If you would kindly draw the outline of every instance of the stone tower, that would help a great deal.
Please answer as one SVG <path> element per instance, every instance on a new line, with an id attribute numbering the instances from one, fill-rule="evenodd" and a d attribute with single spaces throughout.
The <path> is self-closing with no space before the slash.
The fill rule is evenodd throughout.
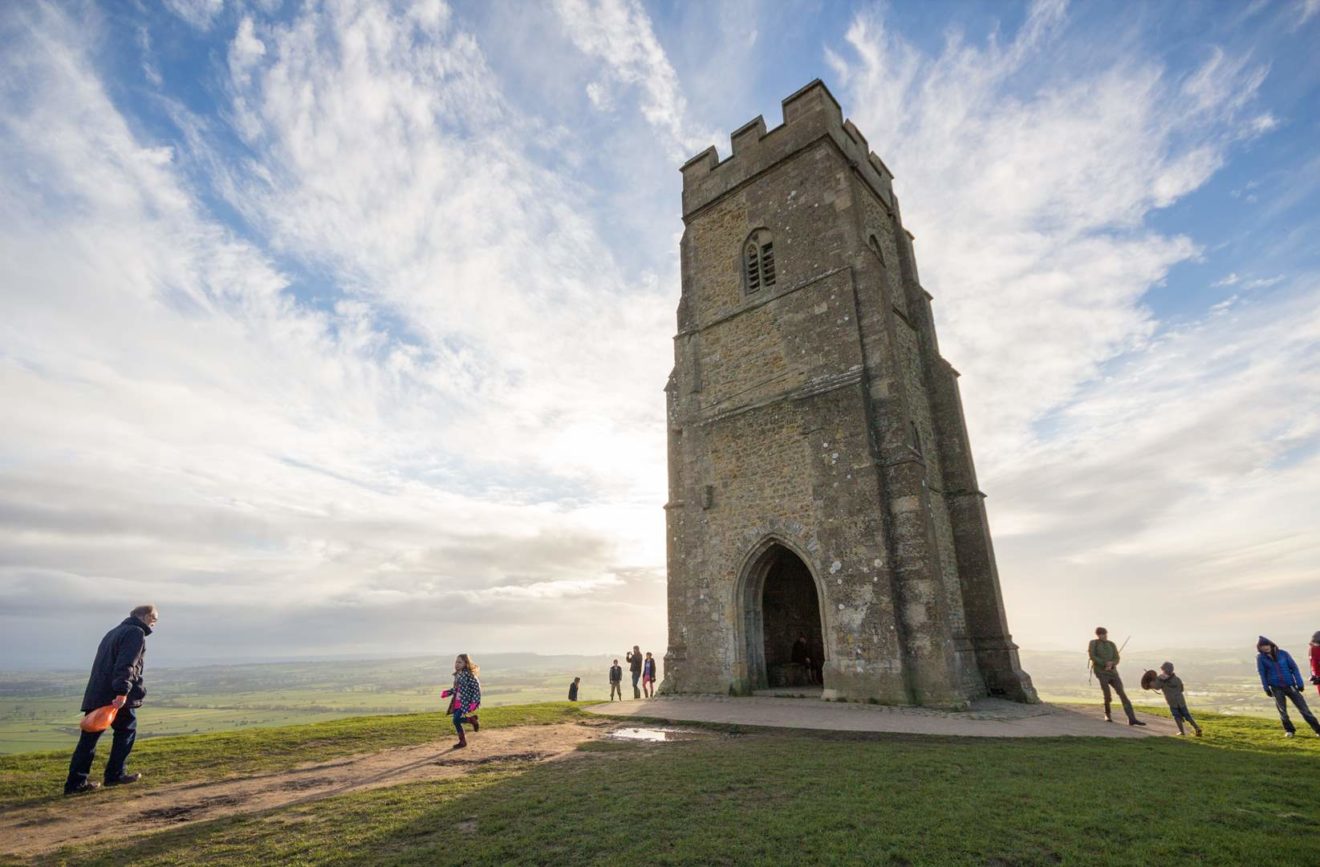
<path id="1" fill-rule="evenodd" d="M 974 472 L 954 368 L 939 355 L 928 293 L 921 286 L 888 171 L 824 85 L 817 80 L 783 101 L 783 124 L 769 132 L 760 116 L 732 134 L 732 154 L 722 162 L 711 147 L 683 165 L 682 287 L 673 373 L 667 386 L 669 434 L 668 571 L 669 641 L 663 690 L 681 693 L 746 693 L 765 687 L 823 682 L 824 698 L 955 707 L 986 694 L 1036 701 L 1008 631 L 983 500 Z"/>

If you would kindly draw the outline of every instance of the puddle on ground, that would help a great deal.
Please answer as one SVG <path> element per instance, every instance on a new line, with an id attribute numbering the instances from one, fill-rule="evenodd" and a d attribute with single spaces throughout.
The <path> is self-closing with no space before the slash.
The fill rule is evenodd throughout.
<path id="1" fill-rule="evenodd" d="M 610 739 L 629 741 L 656 742 L 667 742 L 694 738 L 700 734 L 693 730 L 687 730 L 668 727 L 626 727 L 611 731 L 605 736 Z"/>

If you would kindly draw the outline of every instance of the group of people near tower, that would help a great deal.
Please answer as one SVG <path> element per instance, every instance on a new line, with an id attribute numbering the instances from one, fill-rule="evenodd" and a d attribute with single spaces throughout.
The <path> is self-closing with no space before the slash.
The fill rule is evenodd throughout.
<path id="1" fill-rule="evenodd" d="M 1257 672 L 1266 695 L 1274 700 L 1287 738 L 1295 737 L 1296 728 L 1290 717 L 1288 706 L 1289 701 L 1316 735 L 1320 737 L 1320 723 L 1309 708 L 1304 696 L 1304 685 L 1300 668 L 1291 655 L 1262 634 L 1257 641 Z M 1145 726 L 1144 722 L 1138 719 L 1124 689 L 1118 670 L 1121 648 L 1108 639 L 1107 628 L 1096 627 L 1095 636 L 1088 645 L 1089 668 L 1101 687 L 1105 720 L 1112 722 L 1112 694 L 1117 693 L 1130 726 Z M 1185 723 L 1191 726 L 1196 736 L 1202 736 L 1202 729 L 1192 716 L 1186 702 L 1184 682 L 1176 675 L 1173 662 L 1165 661 L 1158 672 L 1151 670 L 1144 673 L 1141 682 L 1142 688 L 1162 692 L 1180 735 L 1186 735 Z M 1310 643 L 1310 681 L 1320 693 L 1320 630 L 1312 635 Z"/>
<path id="2" fill-rule="evenodd" d="M 646 652 L 644 656 L 638 645 L 634 645 L 633 649 L 625 653 L 625 660 L 629 666 L 633 695 L 634 699 L 654 697 L 656 678 L 656 662 L 651 651 Z M 623 669 L 616 657 L 609 670 L 610 701 L 615 700 L 616 694 L 619 700 L 623 701 L 622 685 Z"/>
<path id="3" fill-rule="evenodd" d="M 634 699 L 654 697 L 656 685 L 658 680 L 656 659 L 651 652 L 641 653 L 639 645 L 634 645 L 633 649 L 625 653 L 625 660 L 628 664 L 629 668 Z M 625 699 L 622 690 L 623 670 L 619 659 L 615 657 L 608 671 L 608 680 L 610 688 L 610 701 Z M 568 701 L 579 701 L 581 677 L 575 677 L 569 687 Z"/>

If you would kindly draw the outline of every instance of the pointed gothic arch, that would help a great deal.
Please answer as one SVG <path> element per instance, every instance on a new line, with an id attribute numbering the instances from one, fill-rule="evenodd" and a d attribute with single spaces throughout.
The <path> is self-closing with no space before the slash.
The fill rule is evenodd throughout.
<path id="1" fill-rule="evenodd" d="M 823 681 L 823 669 L 830 656 L 825 638 L 827 627 L 827 611 L 821 586 L 804 555 L 785 540 L 770 535 L 758 543 L 747 556 L 737 584 L 737 601 L 741 671 L 742 691 L 747 692 L 779 685 L 799 686 L 808 684 L 776 682 L 787 672 L 800 673 L 792 661 L 793 645 L 799 634 L 807 637 L 812 663 L 812 678 L 817 685 Z"/>

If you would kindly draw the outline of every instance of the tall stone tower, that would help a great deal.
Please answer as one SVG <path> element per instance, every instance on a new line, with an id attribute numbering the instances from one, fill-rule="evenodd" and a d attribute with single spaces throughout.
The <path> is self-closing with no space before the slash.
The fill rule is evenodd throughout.
<path id="1" fill-rule="evenodd" d="M 822 684 L 825 698 L 955 707 L 982 695 L 1037 700 L 1009 635 L 985 511 L 975 476 L 954 369 L 939 354 L 928 295 L 918 281 L 911 241 L 901 222 L 890 173 L 823 84 L 817 80 L 783 101 L 783 124 L 769 132 L 760 116 L 732 134 L 732 155 L 722 162 L 711 147 L 683 165 L 682 287 L 673 373 L 667 386 L 669 434 L 668 571 L 669 637 L 664 690 L 679 693 L 745 693 L 772 686 Z"/>

